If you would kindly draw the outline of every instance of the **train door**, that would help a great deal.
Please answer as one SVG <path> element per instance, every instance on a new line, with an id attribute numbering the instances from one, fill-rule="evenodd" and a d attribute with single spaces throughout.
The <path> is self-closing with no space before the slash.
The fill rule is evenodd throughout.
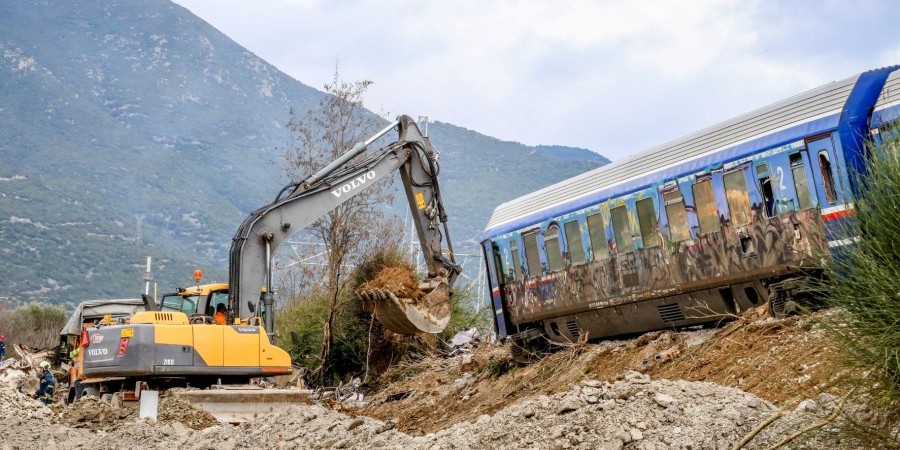
<path id="1" fill-rule="evenodd" d="M 775 201 L 771 178 L 769 171 L 767 162 L 763 161 L 755 165 L 756 176 L 763 202 L 763 209 L 765 212 L 767 219 L 775 216 Z"/>
<path id="2" fill-rule="evenodd" d="M 843 195 L 838 188 L 837 181 L 839 179 L 837 169 L 837 159 L 830 135 L 829 137 L 806 143 L 808 148 L 811 161 L 812 171 L 815 188 L 816 196 L 822 209 L 843 206 Z"/>
<path id="3" fill-rule="evenodd" d="M 489 240 L 484 242 L 485 259 L 490 300 L 493 311 L 495 329 L 497 333 L 497 337 L 501 339 L 507 337 L 506 319 L 502 304 L 502 290 L 503 276 L 500 249 L 498 245 Z"/>

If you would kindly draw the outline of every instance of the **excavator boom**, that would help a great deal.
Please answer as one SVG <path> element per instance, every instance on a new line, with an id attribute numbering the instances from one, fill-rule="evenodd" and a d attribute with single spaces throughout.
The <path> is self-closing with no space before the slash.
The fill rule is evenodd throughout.
<path id="1" fill-rule="evenodd" d="M 270 339 L 274 332 L 274 298 L 272 294 L 272 280 L 275 250 L 287 239 L 382 178 L 399 171 L 428 269 L 428 278 L 423 284 L 427 295 L 420 299 L 400 298 L 388 291 L 361 291 L 360 297 L 375 304 L 375 316 L 390 330 L 405 334 L 422 332 L 433 333 L 442 331 L 449 318 L 451 288 L 461 268 L 455 263 L 446 225 L 447 216 L 441 199 L 437 177 L 438 173 L 437 152 L 410 116 L 399 116 L 395 122 L 365 142 L 358 144 L 336 160 L 301 182 L 286 186 L 272 203 L 253 212 L 240 226 L 233 240 L 230 256 L 230 271 L 229 275 L 231 312 L 243 318 L 255 316 L 261 308 Z M 399 132 L 399 139 L 359 162 L 349 163 L 365 151 L 369 145 L 394 128 Z M 441 244 L 445 237 L 449 248 L 448 255 L 444 255 Z"/>

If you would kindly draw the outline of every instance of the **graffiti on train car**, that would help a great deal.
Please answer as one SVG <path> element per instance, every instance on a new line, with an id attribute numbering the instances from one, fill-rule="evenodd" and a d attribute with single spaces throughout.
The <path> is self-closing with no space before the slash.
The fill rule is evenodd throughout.
<path id="1" fill-rule="evenodd" d="M 815 267 L 818 256 L 826 253 L 828 248 L 821 220 L 815 208 L 765 219 L 758 213 L 753 221 L 742 227 L 722 226 L 719 231 L 703 235 L 696 239 L 639 250 L 573 266 L 566 270 L 506 283 L 504 301 L 514 323 L 521 323 L 649 299 L 676 295 L 723 285 L 742 283 L 795 270 L 799 267 Z"/>

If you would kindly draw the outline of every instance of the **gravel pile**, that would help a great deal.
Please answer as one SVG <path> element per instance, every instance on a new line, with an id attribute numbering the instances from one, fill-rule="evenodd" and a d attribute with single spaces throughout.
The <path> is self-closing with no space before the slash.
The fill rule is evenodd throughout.
<path id="1" fill-rule="evenodd" d="M 594 449 L 728 449 L 745 435 L 760 421 L 772 413 L 772 406 L 749 393 L 711 383 L 655 380 L 636 372 L 626 372 L 625 379 L 611 383 L 585 381 L 564 393 L 523 402 L 502 410 L 493 416 L 480 416 L 474 424 L 462 423 L 420 439 L 423 448 L 448 449 L 483 448 L 502 449 L 525 448 Z"/>
<path id="2" fill-rule="evenodd" d="M 710 383 L 655 380 L 636 372 L 627 372 L 623 380 L 612 383 L 585 381 L 565 392 L 552 396 L 545 396 L 515 404 L 491 416 L 483 415 L 472 423 L 459 423 L 441 431 L 423 436 L 410 436 L 394 429 L 395 424 L 364 417 L 354 417 L 317 405 L 299 405 L 284 413 L 261 417 L 238 426 L 219 424 L 197 431 L 190 427 L 198 424 L 178 422 L 152 423 L 114 412 L 98 405 L 95 415 L 109 418 L 109 424 L 98 425 L 91 430 L 75 427 L 92 421 L 84 417 L 84 411 L 90 411 L 88 400 L 78 407 L 80 421 L 72 422 L 66 411 L 58 414 L 17 392 L 0 387 L 0 449 L 33 448 L 99 449 L 150 448 L 218 449 L 269 448 L 498 449 L 544 448 L 573 449 L 726 449 L 740 439 L 760 421 L 772 413 L 772 406 L 748 393 Z"/>

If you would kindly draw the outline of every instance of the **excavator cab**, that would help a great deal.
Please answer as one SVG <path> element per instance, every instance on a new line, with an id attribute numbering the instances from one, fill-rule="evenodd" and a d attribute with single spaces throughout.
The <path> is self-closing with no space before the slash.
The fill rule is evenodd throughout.
<path id="1" fill-rule="evenodd" d="M 212 323 L 217 304 L 223 304 L 228 305 L 228 283 L 215 283 L 213 284 L 199 285 L 186 288 L 178 288 L 176 292 L 163 295 L 160 305 L 160 311 L 173 311 L 185 313 L 190 319 L 192 323 Z"/>

